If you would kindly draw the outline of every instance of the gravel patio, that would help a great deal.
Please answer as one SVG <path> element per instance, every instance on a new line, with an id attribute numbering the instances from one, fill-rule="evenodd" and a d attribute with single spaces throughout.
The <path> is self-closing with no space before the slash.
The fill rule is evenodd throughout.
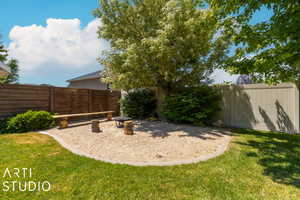
<path id="1" fill-rule="evenodd" d="M 171 123 L 163 122 L 135 121 L 134 135 L 124 135 L 122 128 L 117 128 L 114 121 L 101 121 L 100 125 L 102 130 L 100 133 L 92 133 L 90 124 L 75 126 L 64 129 L 58 129 L 56 128 L 43 132 L 55 138 L 60 144 L 74 153 L 100 160 L 113 163 L 125 164 L 141 166 L 148 165 L 155 165 L 160 166 L 193 163 L 206 160 L 217 156 L 221 154 L 226 150 L 231 138 L 231 133 L 224 129 L 220 129 L 205 127 L 201 127 L 186 125 L 176 125 Z"/>

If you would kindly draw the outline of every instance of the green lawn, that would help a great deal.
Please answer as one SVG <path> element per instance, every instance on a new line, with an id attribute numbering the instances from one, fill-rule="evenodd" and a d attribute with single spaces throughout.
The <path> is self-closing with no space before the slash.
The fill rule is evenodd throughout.
<path id="1" fill-rule="evenodd" d="M 124 165 L 114 165 L 75 155 L 64 149 L 50 137 L 36 133 L 0 135 L 0 199 L 79 199 L 190 199 L 218 199 L 222 200 L 231 199 L 245 200 L 250 199 L 273 199 L 283 200 L 290 199 L 295 200 L 300 198 L 300 135 L 292 135 L 242 130 L 235 130 L 235 136 L 230 148 L 225 154 L 214 159 L 196 164 L 168 167 L 136 167 Z M 17 181 L 49 181 L 52 187 L 49 192 L 3 192 L 3 181 L 16 180 L 16 178 L 2 178 L 6 168 L 33 168 L 33 178 L 17 179 Z"/>

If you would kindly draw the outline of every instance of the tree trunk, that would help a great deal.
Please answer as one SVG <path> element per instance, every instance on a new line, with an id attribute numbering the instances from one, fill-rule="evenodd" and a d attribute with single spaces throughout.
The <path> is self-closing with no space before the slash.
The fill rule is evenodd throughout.
<path id="1" fill-rule="evenodd" d="M 134 124 L 133 126 L 133 121 L 125 121 L 124 124 L 124 134 L 127 135 L 133 135 L 134 133 L 133 128 Z"/>
<path id="2" fill-rule="evenodd" d="M 163 105 L 165 97 L 168 95 L 168 91 L 166 89 L 159 87 L 157 87 L 156 91 L 156 95 L 157 103 L 156 112 L 158 115 L 159 119 L 164 120 L 165 120 L 165 118 L 162 113 L 163 109 Z"/>
<path id="3" fill-rule="evenodd" d="M 92 120 L 92 122 L 91 126 L 92 132 L 97 133 L 101 132 L 100 131 L 99 123 L 100 125 L 99 120 Z"/>

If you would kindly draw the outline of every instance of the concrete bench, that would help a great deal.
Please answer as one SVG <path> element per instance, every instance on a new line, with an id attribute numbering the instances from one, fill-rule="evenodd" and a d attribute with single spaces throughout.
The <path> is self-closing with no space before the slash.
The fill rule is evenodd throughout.
<path id="1" fill-rule="evenodd" d="M 107 119 L 108 121 L 112 120 L 112 113 L 113 115 L 114 111 L 104 111 L 102 112 L 85 113 L 71 114 L 55 115 L 53 117 L 54 119 L 58 119 L 59 121 L 59 128 L 67 128 L 69 123 L 69 121 L 68 123 L 69 118 L 79 117 L 92 116 L 96 115 L 105 114 L 107 115 Z"/>

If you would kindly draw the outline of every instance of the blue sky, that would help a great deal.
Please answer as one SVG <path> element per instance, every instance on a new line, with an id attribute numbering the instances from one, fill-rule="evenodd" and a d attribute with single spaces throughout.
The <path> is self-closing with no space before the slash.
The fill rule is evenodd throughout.
<path id="1" fill-rule="evenodd" d="M 100 22 L 93 17 L 92 12 L 98 5 L 98 0 L 25 0 L 21 1 L 1 0 L 0 15 L 0 29 L 1 39 L 10 51 L 10 55 L 18 59 L 20 63 L 21 73 L 20 83 L 39 84 L 45 83 L 60 86 L 66 86 L 66 80 L 80 75 L 98 70 L 101 66 L 97 63 L 96 58 L 100 55 L 100 51 L 109 48 L 107 42 L 97 39 L 95 31 Z M 254 23 L 267 19 L 271 16 L 271 12 L 266 9 L 263 9 L 255 15 L 252 21 Z M 219 82 L 234 80 L 236 79 L 221 71 L 218 71 L 212 76 Z"/>
<path id="2" fill-rule="evenodd" d="M 71 19 L 75 18 L 79 18 L 82 24 L 85 25 L 95 18 L 92 14 L 93 9 L 97 8 L 98 4 L 98 0 L 23 0 L 19 1 L 5 0 L 1 0 L 0 13 L 1 13 L 0 22 L 0 32 L 5 43 L 7 44 L 9 41 L 8 35 L 10 31 L 15 25 L 24 26 L 28 26 L 34 24 L 42 25 L 45 26 L 47 18 Z"/>

